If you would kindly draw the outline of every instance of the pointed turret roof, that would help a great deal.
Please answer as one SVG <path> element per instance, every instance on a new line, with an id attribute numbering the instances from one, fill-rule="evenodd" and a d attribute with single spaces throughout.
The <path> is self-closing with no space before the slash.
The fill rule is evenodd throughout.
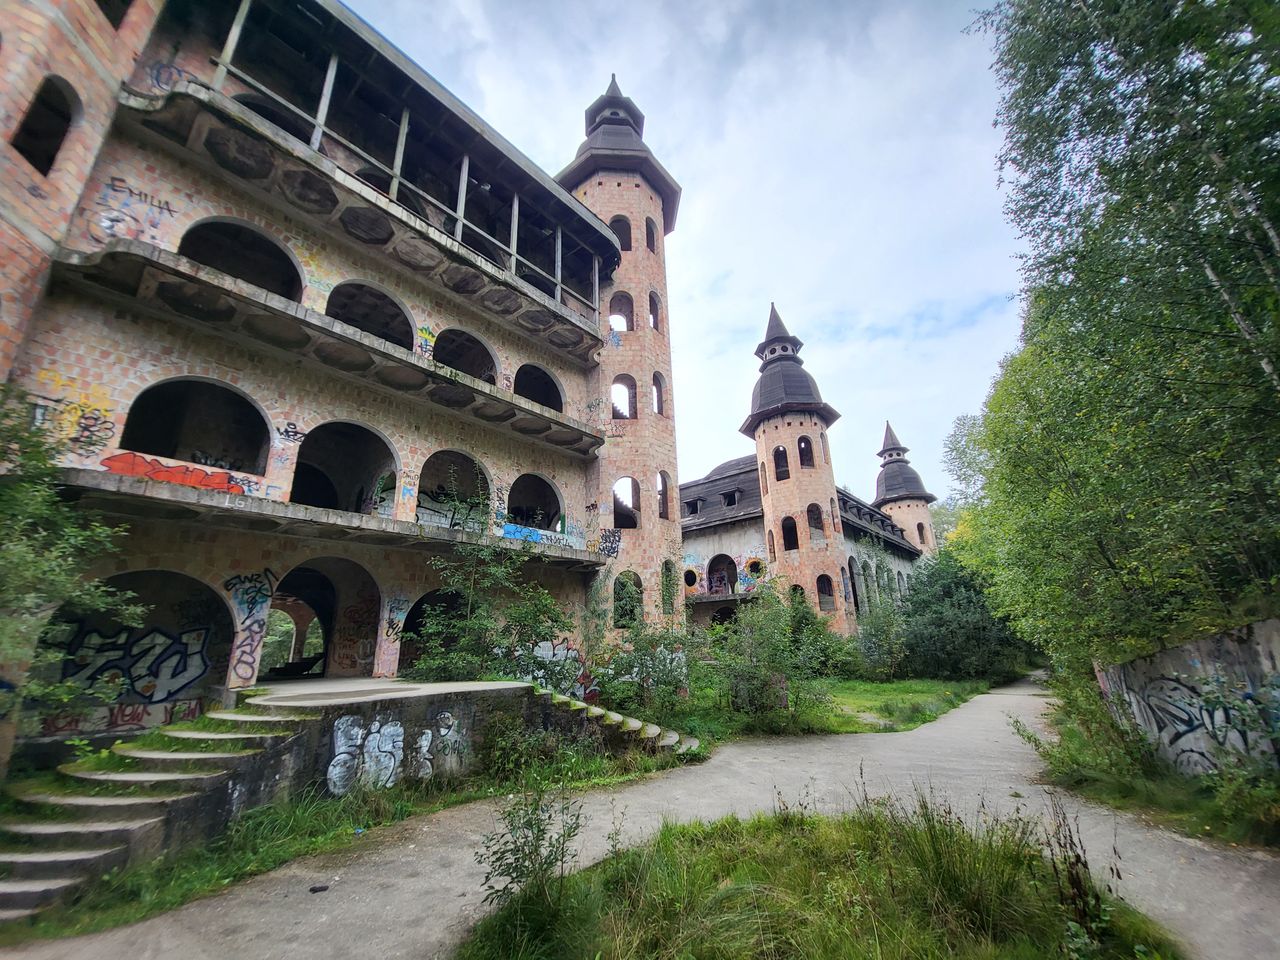
<path id="1" fill-rule="evenodd" d="M 919 475 L 905 456 L 908 450 L 897 437 L 887 420 L 883 445 L 878 454 L 883 458 L 876 485 L 876 498 L 872 504 L 878 509 L 888 502 L 906 499 L 919 499 L 929 503 L 935 501 L 936 497 L 927 491 Z"/>
<path id="2" fill-rule="evenodd" d="M 798 355 L 804 343 L 788 331 L 775 307 L 772 303 L 764 340 L 756 347 L 755 355 L 761 359 L 760 376 L 753 391 L 751 413 L 740 429 L 746 436 L 753 436 L 758 423 L 773 416 L 790 412 L 815 412 L 829 425 L 837 420 L 840 414 L 822 400 L 818 387 L 810 374 L 803 369 L 803 362 Z"/>
<path id="3" fill-rule="evenodd" d="M 680 186 L 655 158 L 643 140 L 644 114 L 631 99 L 622 93 L 615 74 L 604 93 L 587 108 L 585 114 L 586 139 L 580 147 L 573 162 L 556 176 L 557 183 L 571 192 L 599 170 L 639 171 L 661 198 L 663 206 L 664 233 L 670 233 L 674 228 L 681 192 Z"/>

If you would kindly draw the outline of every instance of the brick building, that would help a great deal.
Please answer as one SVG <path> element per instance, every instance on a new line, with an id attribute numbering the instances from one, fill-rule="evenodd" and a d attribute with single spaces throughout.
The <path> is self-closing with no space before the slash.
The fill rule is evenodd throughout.
<path id="1" fill-rule="evenodd" d="M 643 144 L 643 115 L 614 83 L 587 111 L 587 140 L 558 178 L 541 170 L 422 70 L 334 0 L 54 0 L 12 6 L 0 40 L 0 255 L 6 280 L 0 314 L 0 374 L 35 398 L 35 416 L 65 440 L 64 473 L 69 495 L 130 529 L 119 554 L 94 560 L 88 573 L 134 593 L 150 610 L 140 629 L 89 619 L 67 624 L 67 677 L 123 676 L 122 700 L 86 718 L 46 718 L 46 735 L 128 730 L 199 712 L 208 700 L 257 682 L 267 612 L 282 609 L 296 622 L 298 643 L 277 673 L 392 676 L 411 655 L 399 639 L 440 595 L 426 559 L 471 538 L 533 543 L 535 575 L 569 607 L 581 607 L 594 584 L 610 597 L 620 576 L 640 587 L 644 617 L 680 616 L 672 588 L 681 552 L 663 241 L 675 224 L 680 188 Z M 300 643 L 311 621 L 321 623 L 322 650 L 306 657 Z M 628 607 L 614 617 L 620 627 L 639 612 Z"/>
<path id="2" fill-rule="evenodd" d="M 761 364 L 749 414 L 740 431 L 755 442 L 756 452 L 718 465 L 706 476 L 680 485 L 684 552 L 682 572 L 685 596 L 692 603 L 694 622 L 723 622 L 766 578 L 775 577 L 803 591 L 809 602 L 841 632 L 852 632 L 869 597 L 904 594 L 916 560 L 937 550 L 928 507 L 934 499 L 905 456 L 907 452 L 887 423 L 875 500 L 867 503 L 835 483 L 827 432 L 841 415 L 823 401 L 817 385 L 800 358 L 803 342 L 789 333 L 775 307 L 771 309 L 764 339 L 754 351 Z"/>

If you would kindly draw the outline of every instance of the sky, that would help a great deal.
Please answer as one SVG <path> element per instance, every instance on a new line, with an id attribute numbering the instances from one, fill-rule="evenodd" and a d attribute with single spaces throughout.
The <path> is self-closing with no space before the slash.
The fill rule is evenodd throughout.
<path id="1" fill-rule="evenodd" d="M 837 481 L 865 499 L 872 499 L 885 420 L 890 420 L 930 491 L 943 497 L 951 484 L 942 464 L 945 441 L 956 415 L 978 412 L 1000 361 L 1017 343 L 1018 239 L 1003 217 L 996 160 L 1001 133 L 992 127 L 998 99 L 985 38 L 965 32 L 975 13 L 968 0 L 644 0 L 627 4 L 580 0 L 432 0 L 427 18 L 421 0 L 346 0 L 358 13 L 552 175 L 569 163 L 584 137 L 583 111 L 607 86 L 611 73 L 646 115 L 645 142 L 683 188 L 678 220 L 666 246 L 680 481 L 697 479 L 725 460 L 753 453 L 753 442 L 736 431 L 747 415 L 759 364 L 752 352 L 762 337 L 772 301 L 792 333 L 806 343 L 801 355 L 827 401 L 844 415 L 829 432 Z"/>

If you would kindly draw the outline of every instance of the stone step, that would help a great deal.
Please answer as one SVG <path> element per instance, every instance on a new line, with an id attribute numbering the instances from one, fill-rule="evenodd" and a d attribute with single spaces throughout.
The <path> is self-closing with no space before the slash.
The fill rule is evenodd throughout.
<path id="1" fill-rule="evenodd" d="M 621 720 L 621 728 L 624 733 L 638 733 L 644 725 L 640 720 L 629 717 L 623 717 Z"/>
<path id="2" fill-rule="evenodd" d="M 144 787 L 163 786 L 204 789 L 227 777 L 229 771 L 216 769 L 204 769 L 196 771 L 176 772 L 138 770 L 116 771 L 80 771 L 65 765 L 58 768 L 60 773 L 77 781 L 118 786 Z"/>
<path id="3" fill-rule="evenodd" d="M 17 922 L 24 920 L 37 914 L 40 911 L 36 909 L 0 909 L 0 924 L 5 924 Z"/>
<path id="4" fill-rule="evenodd" d="M 0 872 L 12 880 L 52 878 L 71 876 L 97 877 L 116 867 L 124 864 L 127 858 L 127 847 L 121 845 L 109 847 L 97 847 L 82 849 L 50 850 L 0 851 Z"/>
<path id="5" fill-rule="evenodd" d="M 75 888 L 83 884 L 83 877 L 64 877 L 12 880 L 0 880 L 0 909 L 37 909 L 50 905 Z"/>
<path id="6" fill-rule="evenodd" d="M 302 722 L 310 718 L 289 714 L 273 714 L 244 712 L 240 711 L 221 710 L 207 713 L 203 715 L 210 719 L 239 723 L 254 724 L 254 723 L 272 725 L 295 724 Z"/>
<path id="7" fill-rule="evenodd" d="M 558 705 L 564 705 L 570 703 L 570 698 L 563 695 L 553 693 L 551 699 L 553 704 Z"/>
<path id="8" fill-rule="evenodd" d="M 571 711 L 584 711 L 588 709 L 588 704 L 582 701 L 574 700 L 570 700 L 568 706 Z"/>
<path id="9" fill-rule="evenodd" d="M 233 751 L 193 751 L 144 749 L 133 747 L 126 743 L 118 743 L 111 749 L 115 754 L 137 761 L 144 767 L 165 767 L 190 763 L 204 763 L 220 767 L 234 765 L 238 762 L 261 753 L 261 749 L 249 749 Z"/>
<path id="10" fill-rule="evenodd" d="M 669 750 L 675 747 L 682 737 L 677 731 L 671 730 L 664 730 L 657 744 L 658 749 Z"/>
<path id="11" fill-rule="evenodd" d="M 284 733 L 267 733 L 206 731 L 183 729 L 171 729 L 161 728 L 160 732 L 164 735 L 175 739 L 182 740 L 214 742 L 245 741 L 267 745 L 287 739 L 290 734 Z"/>
<path id="12" fill-rule="evenodd" d="M 696 738 L 686 735 L 682 735 L 676 749 L 676 754 L 683 754 L 697 749 L 700 745 L 700 741 Z"/>
<path id="13" fill-rule="evenodd" d="M 198 795 L 190 792 L 159 795 L 67 794 L 30 792 L 26 793 L 11 791 L 11 795 L 25 803 L 53 808 L 66 816 L 101 820 L 120 819 L 144 819 L 163 816 L 171 808 Z"/>
<path id="14" fill-rule="evenodd" d="M 638 738 L 644 740 L 653 740 L 659 737 L 662 732 L 662 728 L 656 724 L 648 723 L 643 723 L 638 732 Z"/>
<path id="15" fill-rule="evenodd" d="M 625 718 L 621 714 L 611 711 L 607 711 L 604 715 L 602 722 L 607 725 L 621 725 Z"/>
<path id="16" fill-rule="evenodd" d="M 20 822 L 0 822 L 0 836 L 25 840 L 60 849 L 77 849 L 132 844 L 149 831 L 163 829 L 164 819 L 158 817 L 118 820 L 93 820 Z"/>
<path id="17" fill-rule="evenodd" d="M 606 711 L 597 706 L 587 706 L 586 716 L 592 719 L 598 719 L 606 715 Z"/>

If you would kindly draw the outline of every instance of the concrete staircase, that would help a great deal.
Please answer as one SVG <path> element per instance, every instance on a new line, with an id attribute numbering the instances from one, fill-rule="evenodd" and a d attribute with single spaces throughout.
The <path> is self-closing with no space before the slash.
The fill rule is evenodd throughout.
<path id="1" fill-rule="evenodd" d="M 613 745 L 634 745 L 651 752 L 671 752 L 677 755 L 683 755 L 697 749 L 700 744 L 698 739 L 687 735 L 592 705 L 540 688 L 537 693 L 550 709 L 566 711 L 577 719 L 584 729 L 598 727 L 606 743 Z"/>
<path id="2" fill-rule="evenodd" d="M 274 747 L 286 744 L 311 717 L 295 714 L 273 713 L 249 707 L 237 712 L 214 711 L 195 723 L 158 728 L 144 748 L 128 742 L 115 744 L 110 765 L 71 763 L 58 767 L 56 779 L 6 785 L 9 802 L 0 820 L 0 922 L 18 921 L 54 904 L 112 870 L 144 862 L 207 839 L 225 826 L 225 821 L 209 829 L 211 819 L 229 810 L 222 793 L 230 793 L 232 774 Z M 255 806 L 271 798 L 260 795 L 246 806 Z"/>

